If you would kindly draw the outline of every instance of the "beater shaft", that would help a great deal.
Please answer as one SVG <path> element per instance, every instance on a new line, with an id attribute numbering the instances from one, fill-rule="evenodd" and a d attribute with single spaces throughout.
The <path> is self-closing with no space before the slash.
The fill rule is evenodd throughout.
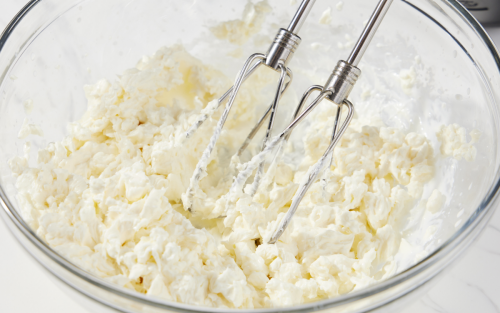
<path id="1" fill-rule="evenodd" d="M 314 4 L 316 0 L 304 0 L 300 5 L 296 13 L 292 19 L 287 29 L 288 31 L 293 33 L 298 34 L 301 28 Z"/>
<path id="2" fill-rule="evenodd" d="M 378 4 L 357 42 L 354 47 L 346 62 L 354 66 L 357 66 L 369 45 L 379 26 L 393 1 L 394 0 L 381 0 Z"/>

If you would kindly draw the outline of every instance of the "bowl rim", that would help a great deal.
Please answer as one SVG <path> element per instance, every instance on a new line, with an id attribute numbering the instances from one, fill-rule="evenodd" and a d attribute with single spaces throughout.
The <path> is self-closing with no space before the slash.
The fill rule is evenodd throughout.
<path id="1" fill-rule="evenodd" d="M 452 236 L 426 257 L 405 270 L 391 277 L 386 280 L 360 290 L 331 298 L 295 306 L 259 309 L 225 309 L 186 304 L 144 295 L 135 291 L 118 286 L 104 280 L 78 267 L 59 254 L 40 238 L 36 234 L 25 222 L 9 200 L 0 184 L 0 205 L 18 230 L 33 244 L 54 262 L 72 274 L 94 286 L 112 293 L 117 296 L 125 298 L 158 308 L 174 310 L 178 312 L 273 312 L 277 309 L 281 312 L 308 312 L 312 309 L 325 309 L 347 304 L 363 299 L 394 287 L 410 278 L 415 277 L 432 266 L 454 249 L 465 239 L 466 239 L 494 207 L 493 205 L 498 196 L 500 185 L 500 167 L 495 176 L 497 181 L 493 183 L 476 209 L 462 226 L 454 232 Z M 481 25 L 469 12 L 465 7 L 456 0 L 440 0 L 447 4 L 457 13 L 462 16 L 469 25 L 482 40 L 493 57 L 500 73 L 500 55 L 492 40 Z M 15 16 L 8 24 L 0 36 L 0 54 L 12 33 L 22 20 L 41 0 L 30 0 Z M 111 304 L 75 286 L 71 282 L 52 271 L 49 267 L 37 260 L 50 272 L 69 286 L 90 298 L 114 309 L 121 309 Z M 415 6 L 408 0 L 401 0 L 429 18 L 458 42 L 442 25 L 423 11 Z M 370 310 L 393 301 L 394 298 L 368 309 Z M 410 288 L 399 294 L 398 298 L 414 290 Z M 32 252 L 26 249 L 32 256 Z"/>

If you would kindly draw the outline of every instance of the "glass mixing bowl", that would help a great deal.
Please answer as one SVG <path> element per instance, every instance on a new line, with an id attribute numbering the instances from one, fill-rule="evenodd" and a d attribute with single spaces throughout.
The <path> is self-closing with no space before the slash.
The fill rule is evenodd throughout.
<path id="1" fill-rule="evenodd" d="M 206 27 L 222 21 L 239 18 L 246 1 L 154 0 L 32 0 L 10 23 L 0 38 L 0 191 L 0 215 L 22 245 L 54 278 L 66 290 L 94 312 L 223 312 L 235 310 L 199 307 L 162 300 L 115 286 L 87 273 L 59 255 L 35 234 L 23 220 L 16 196 L 15 182 L 7 163 L 13 156 L 22 154 L 25 140 L 18 139 L 18 132 L 25 118 L 41 126 L 45 137 L 30 136 L 32 167 L 38 149 L 50 142 L 61 140 L 66 133 L 66 124 L 79 118 L 87 108 L 82 85 L 94 83 L 101 78 L 112 79 L 145 55 L 151 54 L 160 47 L 182 42 L 190 53 L 233 77 L 246 56 L 253 52 L 264 52 L 278 27 L 286 26 L 295 9 L 289 0 L 274 0 L 271 4 L 274 8 L 253 40 L 239 47 L 215 38 Z M 436 177 L 430 185 L 447 191 L 447 201 L 439 219 L 440 230 L 420 261 L 400 270 L 395 276 L 365 289 L 322 301 L 291 307 L 257 310 L 264 312 L 304 312 L 308 311 L 353 312 L 398 310 L 401 306 L 425 292 L 440 273 L 450 266 L 480 233 L 496 206 L 499 181 L 500 88 L 499 56 L 491 40 L 473 17 L 456 0 L 396 0 L 375 37 L 360 67 L 363 73 L 351 97 L 359 114 L 377 112 L 387 124 L 424 132 L 438 148 L 434 133 L 442 123 L 457 123 L 469 130 L 478 129 L 483 135 L 476 145 L 478 151 L 476 161 L 469 162 L 446 159 L 437 161 Z M 346 58 L 350 48 L 373 9 L 376 1 L 356 0 L 345 1 L 341 12 L 332 6 L 333 22 L 327 26 L 317 23 L 321 14 L 332 2 L 318 0 L 301 34 L 303 42 L 290 66 L 298 69 L 290 97 L 295 97 L 310 84 L 324 82 L 337 60 Z M 415 85 L 410 93 L 396 92 L 393 96 L 364 100 L 363 90 L 397 90 L 398 74 L 413 67 L 418 67 Z M 29 99 L 33 99 L 34 109 L 29 116 L 23 109 L 23 104 Z"/>

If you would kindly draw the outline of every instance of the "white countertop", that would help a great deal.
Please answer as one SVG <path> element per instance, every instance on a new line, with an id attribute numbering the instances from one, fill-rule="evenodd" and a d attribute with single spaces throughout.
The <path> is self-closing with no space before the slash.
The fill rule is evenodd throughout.
<path id="1" fill-rule="evenodd" d="M 413 304 L 405 309 L 402 313 L 453 313 L 465 313 L 474 312 L 489 313 L 500 312 L 500 212 L 496 212 L 486 229 L 479 239 L 457 263 L 451 271 L 441 278 L 429 293 Z M 0 222 L 0 251 L 9 251 L 9 254 L 0 256 L 0 276 L 3 282 L 0 286 L 0 312 L 13 313 L 35 312 L 40 313 L 89 313 L 81 307 L 58 288 L 48 277 L 41 268 L 18 244 L 2 222 Z M 12 17 L 22 8 L 26 0 L 0 0 L 0 29 L 4 28 Z M 500 27 L 486 29 L 494 40 L 500 47 Z"/>

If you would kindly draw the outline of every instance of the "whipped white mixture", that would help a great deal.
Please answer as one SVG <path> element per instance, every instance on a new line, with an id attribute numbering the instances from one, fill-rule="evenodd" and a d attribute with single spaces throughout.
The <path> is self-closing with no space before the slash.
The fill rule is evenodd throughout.
<path id="1" fill-rule="evenodd" d="M 223 39 L 228 41 L 233 44 L 241 45 L 248 41 L 251 37 L 259 32 L 267 14 L 273 10 L 266 0 L 261 1 L 256 3 L 248 2 L 245 7 L 242 15 L 242 19 L 236 19 L 217 24 L 210 28 L 211 32 L 219 39 Z"/>
<path id="2" fill-rule="evenodd" d="M 479 140 L 481 133 L 475 129 L 470 132 L 471 141 L 467 142 L 466 137 L 466 129 L 457 124 L 446 125 L 442 125 L 436 135 L 441 144 L 441 153 L 446 156 L 451 156 L 457 160 L 461 160 L 463 158 L 468 161 L 472 161 L 476 158 L 477 150 L 473 145 L 475 143 Z"/>
<path id="3" fill-rule="evenodd" d="M 225 92 L 231 82 L 219 72 L 195 59 L 179 45 L 161 49 L 151 57 L 144 57 L 135 68 L 125 71 L 118 81 L 110 82 L 103 80 L 85 88 L 89 108 L 80 120 L 69 125 L 69 135 L 62 141 L 50 144 L 38 153 L 38 166 L 28 167 L 28 152 L 10 161 L 11 170 L 17 178 L 18 198 L 25 219 L 41 238 L 62 255 L 89 272 L 121 286 L 173 301 L 214 307 L 253 308 L 286 306 L 319 300 L 357 290 L 385 279 L 397 271 L 395 256 L 401 246 L 401 233 L 410 209 L 422 195 L 424 186 L 434 175 L 434 152 L 428 139 L 423 135 L 386 127 L 380 121 L 370 122 L 354 119 L 335 151 L 333 164 L 311 188 L 279 242 L 270 246 L 266 242 L 285 213 L 303 175 L 321 156 L 328 145 L 335 114 L 334 106 L 326 106 L 312 113 L 310 119 L 314 119 L 300 143 L 292 141 L 285 148 L 286 153 L 300 152 L 305 157 L 298 163 L 284 158 L 280 161 L 271 180 L 252 197 L 241 191 L 225 218 L 219 218 L 216 202 L 228 192 L 236 169 L 227 165 L 258 116 L 253 107 L 263 86 L 261 77 L 250 79 L 241 91 L 209 163 L 208 174 L 201 182 L 193 202 L 194 215 L 186 211 L 181 200 L 197 163 L 210 138 L 216 120 L 209 119 L 191 138 L 185 139 L 184 133 L 199 117 L 216 107 L 207 104 Z M 474 155 L 472 143 L 466 143 L 461 130 L 451 124 L 438 133 L 444 154 L 471 159 Z M 428 201 L 428 211 L 437 212 L 446 200 L 437 189 Z M 20 134 L 39 134 L 38 129 L 27 122 Z"/>

